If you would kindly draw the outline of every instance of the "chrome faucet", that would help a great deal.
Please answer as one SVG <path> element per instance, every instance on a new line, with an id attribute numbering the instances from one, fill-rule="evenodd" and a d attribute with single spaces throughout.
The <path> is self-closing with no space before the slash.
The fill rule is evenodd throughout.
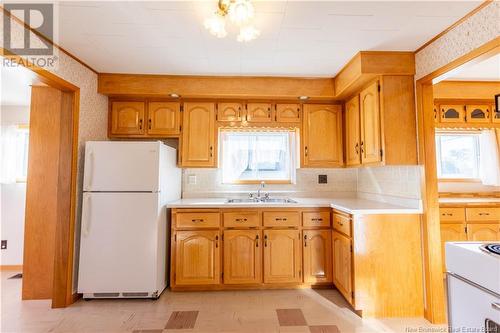
<path id="1" fill-rule="evenodd" d="M 260 185 L 257 191 L 257 198 L 260 199 L 261 197 L 261 192 L 264 188 L 265 187 L 265 183 L 263 180 L 260 184 Z"/>

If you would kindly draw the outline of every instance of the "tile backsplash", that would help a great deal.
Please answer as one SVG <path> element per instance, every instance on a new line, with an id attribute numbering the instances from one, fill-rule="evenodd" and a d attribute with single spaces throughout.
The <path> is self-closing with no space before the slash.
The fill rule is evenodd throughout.
<path id="1" fill-rule="evenodd" d="M 420 202 L 421 196 L 420 184 L 421 166 L 389 166 L 387 167 L 353 168 L 347 169 L 297 169 L 296 180 L 295 184 L 267 184 L 265 191 L 276 195 L 304 197 L 359 197 L 406 205 L 413 205 Z M 218 197 L 230 195 L 246 195 L 250 192 L 254 192 L 259 188 L 257 184 L 244 185 L 222 184 L 221 169 L 188 168 L 183 170 L 183 198 L 208 197 Z M 324 184 L 319 184 L 318 175 L 326 175 L 328 182 Z"/>
<path id="2" fill-rule="evenodd" d="M 295 184 L 266 184 L 265 192 L 269 192 L 279 195 L 284 195 L 304 197 L 335 196 L 356 196 L 357 176 L 358 173 L 356 169 L 297 169 L 296 180 Z M 183 170 L 183 198 L 204 197 L 211 197 L 224 196 L 229 194 L 236 195 L 246 195 L 250 192 L 254 192 L 258 189 L 258 184 L 247 184 L 243 185 L 235 184 L 223 184 L 222 181 L 221 169 L 188 168 Z M 318 184 L 318 175 L 327 175 L 327 184 Z"/>
<path id="3" fill-rule="evenodd" d="M 421 205 L 421 187 L 420 187 L 422 168 L 421 166 L 388 166 L 384 167 L 378 167 L 360 168 L 358 171 L 358 178 L 357 193 L 358 197 L 397 204 L 408 205 Z"/>

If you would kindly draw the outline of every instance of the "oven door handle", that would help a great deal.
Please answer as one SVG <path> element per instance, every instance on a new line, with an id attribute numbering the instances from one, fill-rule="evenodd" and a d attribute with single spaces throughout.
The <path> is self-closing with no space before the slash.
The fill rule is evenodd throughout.
<path id="1" fill-rule="evenodd" d="M 496 310 L 499 311 L 500 311 L 500 303 L 495 302 L 491 304 L 491 307 Z"/>

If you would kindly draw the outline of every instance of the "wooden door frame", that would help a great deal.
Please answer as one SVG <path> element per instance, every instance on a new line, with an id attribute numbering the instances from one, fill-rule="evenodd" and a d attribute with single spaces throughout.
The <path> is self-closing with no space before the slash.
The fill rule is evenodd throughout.
<path id="1" fill-rule="evenodd" d="M 446 322 L 444 287 L 442 265 L 440 230 L 437 171 L 435 149 L 435 134 L 433 90 L 432 86 L 440 81 L 445 79 L 450 72 L 479 62 L 496 54 L 500 53 L 500 36 L 493 40 L 456 59 L 416 81 L 416 95 L 418 128 L 419 164 L 425 168 L 421 178 L 422 188 L 422 196 L 424 208 L 423 221 L 423 251 L 425 295 L 426 301 L 424 315 L 431 323 L 440 324 Z"/>
<path id="2" fill-rule="evenodd" d="M 71 146 L 63 147 L 61 144 L 59 148 L 62 158 L 59 163 L 57 191 L 57 214 L 55 243 L 53 285 L 52 296 L 52 308 L 66 307 L 71 304 L 78 298 L 78 294 L 73 294 L 73 280 L 74 246 L 77 188 L 78 142 L 79 112 L 80 104 L 80 88 L 52 73 L 35 65 L 27 60 L 0 47 L 0 55 L 13 61 L 35 73 L 33 84 L 41 83 L 70 94 L 72 101 L 71 114 L 67 115 L 66 131 L 70 134 Z M 70 177 L 62 171 L 66 167 L 71 167 Z"/>

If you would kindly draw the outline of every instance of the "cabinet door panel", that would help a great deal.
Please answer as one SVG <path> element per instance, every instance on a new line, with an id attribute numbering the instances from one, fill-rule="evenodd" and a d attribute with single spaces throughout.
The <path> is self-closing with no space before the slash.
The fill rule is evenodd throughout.
<path id="1" fill-rule="evenodd" d="M 272 115 L 272 105 L 269 103 L 248 103 L 247 106 L 247 119 L 245 119 L 249 122 L 270 122 L 273 120 Z"/>
<path id="2" fill-rule="evenodd" d="M 490 122 L 491 112 L 490 105 L 467 105 L 465 106 L 466 114 L 466 121 L 469 123 L 488 123 Z"/>
<path id="3" fill-rule="evenodd" d="M 260 231 L 252 230 L 226 230 L 224 233 L 224 284 L 245 284 L 262 283 L 262 240 Z"/>
<path id="4" fill-rule="evenodd" d="M 183 124 L 184 128 L 183 131 L 181 147 L 182 153 L 182 157 L 181 162 L 183 166 L 190 167 L 215 167 L 215 105 L 212 103 L 185 103 L 184 107 Z"/>
<path id="5" fill-rule="evenodd" d="M 377 163 L 382 161 L 381 149 L 382 145 L 380 110 L 380 101 L 378 87 L 378 82 L 375 82 L 360 93 L 360 108 L 361 130 L 361 138 L 360 149 L 362 162 L 363 164 L 370 163 Z"/>
<path id="6" fill-rule="evenodd" d="M 443 123 L 450 123 L 448 122 L 460 123 L 465 122 L 465 109 L 464 105 L 440 105 L 440 122 Z"/>
<path id="7" fill-rule="evenodd" d="M 217 104 L 217 120 L 220 121 L 241 121 L 241 116 L 243 107 L 241 103 L 234 103 L 222 102 Z"/>
<path id="8" fill-rule="evenodd" d="M 219 231 L 178 231 L 176 234 L 176 275 L 176 285 L 208 285 L 220 283 L 220 236 Z"/>
<path id="9" fill-rule="evenodd" d="M 475 224 L 467 224 L 467 240 L 472 241 L 500 241 L 500 224 L 493 223 L 489 224 L 479 224 L 473 223 Z"/>
<path id="10" fill-rule="evenodd" d="M 346 137 L 346 166 L 355 166 L 361 164 L 360 147 L 360 119 L 359 100 L 359 96 L 357 95 L 345 104 L 345 117 L 346 125 L 345 123 Z"/>
<path id="11" fill-rule="evenodd" d="M 331 262 L 332 258 L 331 234 L 330 230 L 303 230 L 303 245 L 304 267 L 304 282 L 309 283 L 325 283 L 332 282 L 332 266 Z"/>
<path id="12" fill-rule="evenodd" d="M 441 241 L 442 259 L 443 271 L 446 271 L 445 254 L 445 243 L 455 241 L 464 241 L 468 239 L 465 232 L 465 224 L 461 223 L 451 224 L 441 224 Z"/>
<path id="13" fill-rule="evenodd" d="M 277 104 L 276 107 L 276 120 L 279 122 L 300 122 L 301 120 L 300 113 L 300 104 Z"/>
<path id="14" fill-rule="evenodd" d="M 111 134 L 118 135 L 144 135 L 145 131 L 144 126 L 145 104 L 144 102 L 136 102 L 116 101 L 111 103 Z"/>
<path id="15" fill-rule="evenodd" d="M 306 104 L 304 108 L 303 139 L 303 167 L 337 167 L 343 165 L 342 136 L 342 128 L 341 105 L 322 105 Z"/>
<path id="16" fill-rule="evenodd" d="M 153 136 L 157 136 L 180 135 L 180 103 L 176 102 L 150 102 L 148 105 L 148 127 L 147 134 Z"/>
<path id="17" fill-rule="evenodd" d="M 335 231 L 332 232 L 333 254 L 333 281 L 336 287 L 351 304 L 353 304 L 353 296 L 352 292 L 353 290 L 352 263 L 351 240 L 343 235 Z"/>
<path id="18" fill-rule="evenodd" d="M 264 230 L 264 283 L 297 283 L 301 282 L 301 249 L 300 232 L 297 230 Z"/>

